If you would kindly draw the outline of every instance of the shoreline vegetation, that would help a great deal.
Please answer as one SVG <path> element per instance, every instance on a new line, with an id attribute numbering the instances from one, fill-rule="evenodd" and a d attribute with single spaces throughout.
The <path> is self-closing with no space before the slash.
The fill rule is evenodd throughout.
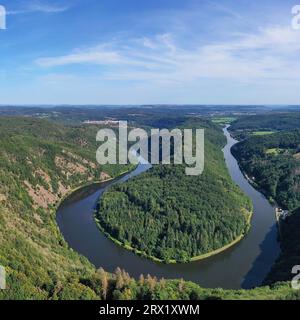
<path id="1" fill-rule="evenodd" d="M 270 136 L 262 136 L 258 138 L 250 137 L 246 138 L 234 147 L 233 154 L 237 159 L 241 170 L 248 181 L 256 190 L 263 194 L 266 198 L 274 207 L 274 214 L 279 226 L 281 222 L 276 213 L 276 209 L 292 212 L 298 208 L 299 204 L 299 194 L 298 190 L 299 182 L 298 172 L 299 168 L 299 163 L 297 157 L 299 146 L 299 130 L 277 132 Z"/>
<path id="2" fill-rule="evenodd" d="M 246 232 L 244 232 L 231 242 L 224 246 L 204 254 L 197 256 L 193 257 L 188 261 L 186 263 L 204 260 L 214 256 L 223 252 L 231 248 L 237 244 L 242 241 L 249 231 L 251 227 L 251 220 L 254 213 L 244 208 L 242 208 L 247 216 Z M 152 261 L 167 264 L 177 264 L 182 263 L 175 260 L 171 260 L 167 262 L 154 256 L 147 255 L 146 253 L 123 243 L 110 235 L 101 224 L 99 219 L 97 217 L 98 210 L 96 209 L 94 213 L 94 219 L 99 229 L 106 237 L 117 245 L 138 255 Z M 62 197 L 57 205 L 53 210 L 56 214 L 60 207 L 67 198 L 77 191 L 93 185 L 100 184 L 116 180 L 120 178 L 125 175 L 129 174 L 134 171 L 137 168 L 135 167 L 119 174 L 118 176 L 109 178 L 105 180 L 98 180 L 92 181 L 86 184 L 83 184 L 71 190 Z"/>
<path id="3" fill-rule="evenodd" d="M 97 180 L 91 181 L 87 183 L 84 183 L 70 190 L 60 199 L 58 203 L 53 210 L 57 213 L 57 212 L 64 201 L 74 193 L 82 189 L 95 185 L 101 184 L 115 180 L 119 179 L 124 176 L 124 175 L 129 174 L 135 170 L 136 169 L 136 165 L 134 168 L 124 171 L 117 175 L 118 176 L 108 178 L 104 180 Z"/>
<path id="4" fill-rule="evenodd" d="M 242 172 L 249 175 L 249 180 L 255 189 L 262 193 L 274 207 L 274 212 L 278 233 L 278 241 L 281 249 L 280 254 L 272 266 L 270 271 L 262 284 L 271 286 L 282 281 L 291 281 L 293 277 L 291 271 L 293 267 L 299 260 L 299 228 L 300 224 L 299 195 L 299 139 L 300 135 L 299 126 L 299 114 L 283 114 L 278 120 L 278 116 L 271 115 L 247 117 L 240 119 L 234 123 L 231 129 L 233 134 L 243 139 L 236 147 L 234 152 Z M 254 137 L 249 134 L 252 130 L 258 130 L 263 131 L 267 129 L 275 132 L 271 135 L 263 135 L 259 137 Z"/>
<path id="5" fill-rule="evenodd" d="M 99 180 L 91 181 L 87 183 L 84 183 L 68 191 L 58 202 L 52 210 L 51 208 L 51 213 L 55 215 L 56 218 L 59 210 L 59 209 L 68 198 L 73 194 L 78 191 L 91 186 L 101 184 L 119 179 L 124 176 L 124 175 L 129 174 L 135 170 L 136 166 L 128 170 L 124 171 L 117 175 L 118 176 L 108 178 L 104 180 Z M 57 233 L 61 235 L 66 244 L 67 248 L 71 249 L 69 245 L 66 241 L 62 233 L 61 232 L 56 220 Z"/>
<path id="6" fill-rule="evenodd" d="M 121 247 L 138 255 L 139 256 L 155 262 L 166 264 L 184 264 L 175 260 L 165 261 L 154 256 L 147 255 L 146 253 L 142 251 L 132 247 L 127 244 L 125 244 L 113 237 L 112 237 L 110 233 L 106 231 L 104 227 L 101 224 L 100 220 L 97 217 L 98 211 L 96 208 L 94 215 L 94 219 L 100 231 L 110 240 L 117 245 Z M 187 261 L 183 263 L 188 263 L 193 262 L 204 260 L 226 251 L 234 246 L 244 239 L 247 234 L 251 228 L 251 221 L 253 216 L 253 212 L 249 211 L 244 208 L 242 208 L 247 216 L 247 224 L 246 231 L 244 232 L 234 240 L 226 245 L 222 247 L 201 255 L 193 257 L 188 261 Z"/>
<path id="7" fill-rule="evenodd" d="M 239 163 L 238 162 L 241 171 L 247 180 L 255 190 L 261 193 L 274 208 L 274 212 L 275 220 L 278 225 L 279 228 L 280 226 L 280 220 L 276 212 L 276 209 L 283 210 L 283 209 L 269 193 L 264 189 L 257 184 L 254 180 L 250 178 L 247 172 L 241 167 Z"/>
<path id="8" fill-rule="evenodd" d="M 278 225 L 278 230 L 280 233 L 280 221 L 278 221 L 278 218 L 276 212 L 276 208 L 278 209 L 282 209 L 276 201 L 267 191 L 257 184 L 255 180 L 251 178 L 249 173 L 247 172 L 246 171 L 241 164 L 237 156 L 233 154 L 234 157 L 236 158 L 239 168 L 242 173 L 244 177 L 248 182 L 256 191 L 261 193 L 269 202 L 274 208 L 274 213 L 276 222 Z M 232 134 L 232 132 L 228 131 L 232 138 L 233 137 L 234 138 Z M 230 125 L 226 127 L 228 129 L 232 126 Z M 241 141 L 236 140 L 238 141 L 237 144 L 241 142 Z"/>

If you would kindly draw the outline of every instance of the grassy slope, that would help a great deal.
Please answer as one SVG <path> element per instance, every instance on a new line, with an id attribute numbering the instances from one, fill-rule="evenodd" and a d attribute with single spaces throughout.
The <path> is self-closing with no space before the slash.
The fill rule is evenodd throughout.
<path id="1" fill-rule="evenodd" d="M 66 187 L 76 187 L 85 182 L 88 176 L 79 174 L 75 177 L 66 178 L 62 171 L 54 165 L 52 154 L 66 155 L 61 152 L 66 149 L 79 156 L 79 163 L 84 160 L 93 161 L 95 152 L 94 147 L 94 132 L 83 128 L 69 129 L 42 121 L 27 119 L 6 119 L 0 118 L 0 137 L 1 141 L 0 166 L 0 264 L 6 267 L 8 277 L 7 281 L 8 289 L 0 292 L 0 299 L 99 299 L 103 298 L 112 299 L 206 299 L 210 298 L 223 299 L 274 299 L 297 298 L 297 294 L 290 289 L 288 284 L 278 285 L 271 289 L 267 287 L 246 291 L 206 290 L 191 282 L 186 283 L 179 280 L 172 281 L 158 280 L 148 277 L 137 282 L 133 280 L 124 272 L 117 271 L 113 276 L 101 270 L 97 271 L 86 259 L 69 249 L 59 232 L 55 220 L 55 205 L 47 209 L 34 209 L 32 201 L 23 182 L 24 178 L 30 180 L 33 185 L 43 184 L 47 185 L 43 179 L 35 177 L 33 173 L 40 167 L 50 175 L 52 188 L 61 181 Z M 113 176 L 125 168 L 114 169 L 106 168 L 106 172 Z M 88 146 L 82 151 L 77 147 L 82 144 L 82 137 L 88 142 Z M 90 176 L 98 181 L 98 172 L 91 169 Z M 52 151 L 39 156 L 40 148 Z M 74 159 L 69 160 L 76 163 Z"/>

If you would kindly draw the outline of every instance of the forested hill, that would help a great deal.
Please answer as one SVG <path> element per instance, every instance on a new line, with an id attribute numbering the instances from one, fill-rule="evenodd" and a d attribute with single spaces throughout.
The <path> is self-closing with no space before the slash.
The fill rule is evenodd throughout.
<path id="1" fill-rule="evenodd" d="M 55 209 L 64 196 L 74 188 L 92 181 L 97 181 L 119 174 L 127 168 L 119 166 L 111 166 L 102 167 L 98 166 L 95 160 L 96 143 L 95 138 L 97 128 L 83 127 L 68 128 L 45 121 L 27 118 L 15 118 L 1 117 L 0 123 L 0 264 L 6 268 L 8 275 L 8 290 L 0 292 L 13 299 L 48 298 L 58 293 L 62 295 L 67 292 L 75 297 L 77 293 L 83 295 L 93 293 L 79 283 L 79 278 L 86 274 L 93 274 L 94 268 L 82 257 L 69 250 L 59 231 L 55 221 Z M 69 282 L 69 278 L 75 279 Z"/>
<path id="2" fill-rule="evenodd" d="M 191 123 L 186 123 L 188 127 L 205 128 L 205 169 L 203 174 L 199 176 L 185 176 L 184 166 L 167 166 L 157 165 L 147 172 L 126 183 L 115 186 L 105 193 L 100 202 L 100 206 L 97 218 L 101 227 L 113 238 L 126 247 L 130 247 L 141 254 L 167 262 L 175 261 L 180 262 L 186 262 L 194 258 L 221 248 L 231 243 L 247 231 L 251 205 L 248 199 L 231 180 L 227 171 L 221 149 L 225 144 L 225 138 L 221 129 L 207 121 L 195 120 Z"/>
<path id="3" fill-rule="evenodd" d="M 257 187 L 261 189 L 270 198 L 275 200 L 282 207 L 289 210 L 289 216 L 285 219 L 280 221 L 280 242 L 282 251 L 279 257 L 265 281 L 265 284 L 272 284 L 278 281 L 291 281 L 293 274 L 291 273 L 293 266 L 298 265 L 300 256 L 300 243 L 299 239 L 300 225 L 300 130 L 293 131 L 274 133 L 270 135 L 250 137 L 234 146 L 232 150 L 234 154 L 238 159 L 240 164 L 243 169 L 254 181 Z"/>
<path id="4" fill-rule="evenodd" d="M 234 154 L 238 159 L 240 164 L 244 170 L 249 176 L 254 177 L 256 185 L 266 193 L 266 195 L 276 200 L 282 206 L 287 209 L 294 210 L 300 206 L 300 130 L 287 132 L 277 133 L 270 135 L 251 137 L 235 145 L 232 150 Z"/>
<path id="5" fill-rule="evenodd" d="M 275 113 L 263 114 L 247 116 L 242 116 L 232 123 L 230 129 L 234 136 L 238 137 L 240 141 L 241 140 L 250 135 L 257 132 L 268 132 L 289 131 L 294 130 L 300 128 L 300 112 L 296 112 L 292 113 Z"/>

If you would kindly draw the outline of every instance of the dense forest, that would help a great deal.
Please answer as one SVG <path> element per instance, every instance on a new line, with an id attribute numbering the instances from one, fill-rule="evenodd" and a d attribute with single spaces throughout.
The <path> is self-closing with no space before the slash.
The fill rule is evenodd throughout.
<path id="1" fill-rule="evenodd" d="M 281 131 L 289 131 L 300 128 L 300 112 L 294 112 L 292 113 L 269 113 L 246 116 L 245 115 L 240 117 L 235 121 L 231 123 L 230 131 L 238 140 L 242 140 L 254 134 L 259 133 L 269 133 Z"/>
<path id="2" fill-rule="evenodd" d="M 296 130 L 289 132 L 275 133 L 271 135 L 259 136 L 253 136 L 235 145 L 232 150 L 234 154 L 238 159 L 241 166 L 248 175 L 254 178 L 256 184 L 261 189 L 270 197 L 276 200 L 284 209 L 293 210 L 300 206 L 300 130 Z"/>
<path id="3" fill-rule="evenodd" d="M 224 135 L 218 127 L 208 122 L 197 120 L 192 125 L 206 129 L 205 158 L 205 169 L 203 174 L 199 176 L 186 176 L 183 166 L 167 166 L 159 165 L 155 166 L 147 172 L 126 183 L 116 185 L 107 192 L 100 201 L 97 218 L 101 228 L 127 248 L 129 247 L 146 256 L 156 258 L 165 262 L 187 262 L 194 258 L 221 248 L 231 243 L 248 231 L 251 206 L 250 202 L 244 195 L 232 182 L 227 172 L 223 158 L 222 147 L 225 143 Z"/>
<path id="4" fill-rule="evenodd" d="M 300 260 L 300 240 L 299 236 L 300 224 L 300 130 L 294 128 L 299 128 L 299 114 L 285 114 L 274 116 L 256 116 L 246 117 L 239 119 L 233 124 L 231 129 L 236 136 L 241 136 L 239 128 L 246 128 L 246 133 L 242 136 L 247 139 L 234 146 L 232 150 L 234 154 L 238 159 L 240 164 L 243 169 L 252 179 L 255 186 L 260 189 L 272 200 L 274 200 L 282 207 L 289 210 L 289 215 L 284 219 L 280 220 L 279 228 L 281 251 L 280 255 L 264 282 L 264 284 L 270 285 L 280 281 L 290 281 L 293 276 L 291 272 L 293 266 L 298 265 Z M 261 132 L 273 130 L 274 134 L 265 134 L 254 136 L 248 134 L 254 130 Z"/>
<path id="5" fill-rule="evenodd" d="M 98 166 L 95 159 L 96 141 L 96 127 L 78 127 L 68 128 L 42 120 L 23 118 L 17 118 L 1 117 L 0 123 L 0 264 L 6 268 L 9 277 L 8 282 L 9 288 L 5 294 L 12 298 L 48 298 L 51 294 L 51 285 L 55 280 L 59 283 L 66 283 L 68 277 L 82 275 L 86 272 L 92 272 L 93 268 L 86 260 L 69 250 L 56 225 L 55 216 L 56 209 L 63 197 L 76 187 L 118 175 L 122 172 L 132 168 L 124 166 Z"/>

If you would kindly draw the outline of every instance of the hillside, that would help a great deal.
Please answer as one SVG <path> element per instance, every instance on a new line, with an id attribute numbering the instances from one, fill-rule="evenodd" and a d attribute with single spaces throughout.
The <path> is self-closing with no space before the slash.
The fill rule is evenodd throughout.
<path id="1" fill-rule="evenodd" d="M 296 131 L 277 133 L 270 135 L 251 137 L 235 145 L 232 150 L 244 171 L 250 176 L 255 178 L 256 185 L 269 197 L 276 200 L 282 207 L 289 210 L 296 210 L 300 205 L 300 130 L 294 130 Z"/>
<path id="2" fill-rule="evenodd" d="M 274 113 L 262 114 L 247 116 L 241 116 L 235 121 L 231 123 L 230 131 L 238 140 L 242 140 L 254 134 L 260 134 L 276 132 L 289 131 L 300 128 L 300 116 L 299 112 L 289 113 L 282 113 Z"/>
<path id="3" fill-rule="evenodd" d="M 64 196 L 78 186 L 101 180 L 108 177 L 118 175 L 127 168 L 117 166 L 109 167 L 99 167 L 95 160 L 95 140 L 96 128 L 68 128 L 45 121 L 21 118 L 0 118 L 0 223 L 1 227 L 0 240 L 0 264 L 6 267 L 9 275 L 8 285 L 11 289 L 6 294 L 13 298 L 47 298 L 52 295 L 55 285 L 66 283 L 67 279 L 75 278 L 72 291 L 81 290 L 82 294 L 89 293 L 88 289 L 82 288 L 76 279 L 80 275 L 93 273 L 93 267 L 83 258 L 69 250 L 58 229 L 55 220 L 55 209 Z"/>
<path id="4" fill-rule="evenodd" d="M 273 284 L 279 281 L 291 281 L 294 275 L 291 273 L 293 266 L 299 265 L 300 257 L 300 240 L 299 236 L 300 224 L 300 207 L 291 214 L 291 215 L 281 222 L 280 228 L 281 234 L 281 247 L 282 251 L 278 259 L 271 269 L 271 271 L 265 280 L 263 284 Z"/>
<path id="5" fill-rule="evenodd" d="M 285 132 L 278 132 L 270 135 L 250 137 L 234 146 L 232 150 L 244 171 L 254 180 L 254 184 L 268 196 L 271 200 L 275 200 L 279 205 L 285 209 L 289 210 L 289 216 L 285 219 L 280 221 L 280 243 L 282 252 L 265 280 L 263 284 L 273 284 L 278 281 L 291 281 L 293 276 L 291 271 L 294 266 L 299 264 L 300 250 L 299 236 L 300 224 L 300 160 L 299 156 L 300 148 L 300 130 L 296 130 Z"/>
<path id="6" fill-rule="evenodd" d="M 203 174 L 199 176 L 186 176 L 183 166 L 155 166 L 147 172 L 126 183 L 115 186 L 108 191 L 101 200 L 97 218 L 101 227 L 113 238 L 126 247 L 130 247 L 144 255 L 166 262 L 187 262 L 192 259 L 219 249 L 231 243 L 248 231 L 251 206 L 250 202 L 246 197 L 233 183 L 227 172 L 221 150 L 225 143 L 223 132 L 216 125 L 198 120 L 193 122 L 192 126 L 206 129 L 205 160 L 205 169 Z"/>

